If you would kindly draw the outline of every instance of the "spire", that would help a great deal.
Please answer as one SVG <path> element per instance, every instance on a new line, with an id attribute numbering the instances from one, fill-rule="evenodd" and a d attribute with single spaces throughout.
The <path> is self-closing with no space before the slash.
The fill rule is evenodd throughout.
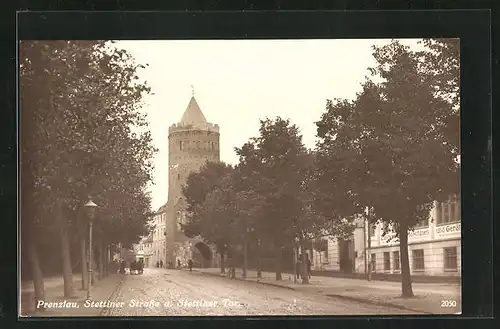
<path id="1" fill-rule="evenodd" d="M 188 105 L 181 119 L 180 124 L 189 125 L 195 125 L 200 124 L 204 125 L 208 123 L 202 112 L 194 96 L 194 89 L 192 85 L 192 96 Z"/>

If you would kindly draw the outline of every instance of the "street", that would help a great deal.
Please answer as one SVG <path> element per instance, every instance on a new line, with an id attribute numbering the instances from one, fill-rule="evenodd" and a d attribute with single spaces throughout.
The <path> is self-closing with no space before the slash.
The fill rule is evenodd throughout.
<path id="1" fill-rule="evenodd" d="M 106 310 L 103 315 L 108 316 L 198 316 L 275 315 L 373 315 L 410 314 L 411 312 L 398 309 L 354 302 L 286 289 L 262 284 L 204 275 L 197 272 L 193 272 L 152 268 L 146 268 L 143 275 L 128 275 L 111 301 L 113 305 Z"/>

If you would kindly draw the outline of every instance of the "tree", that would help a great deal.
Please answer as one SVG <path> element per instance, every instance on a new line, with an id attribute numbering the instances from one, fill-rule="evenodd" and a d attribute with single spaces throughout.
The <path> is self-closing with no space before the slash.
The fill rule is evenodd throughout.
<path id="1" fill-rule="evenodd" d="M 224 256 L 235 243 L 236 237 L 236 215 L 234 199 L 234 194 L 230 180 L 230 173 L 222 178 L 221 184 L 208 193 L 203 203 L 197 206 L 196 210 L 199 220 L 200 235 L 203 239 L 216 246 L 217 250 L 221 256 L 221 272 L 224 273 Z M 229 266 L 233 267 L 231 263 Z"/>
<path id="2" fill-rule="evenodd" d="M 322 238 L 326 236 L 333 236 L 341 238 L 348 236 L 353 233 L 354 227 L 353 223 L 337 215 L 331 208 L 331 204 L 325 209 L 325 198 L 327 202 L 330 195 L 323 195 L 320 186 L 321 182 L 321 178 L 318 174 L 317 165 L 317 153 L 309 151 L 303 159 L 304 170 L 303 175 L 300 192 L 301 210 L 294 219 L 293 226 L 295 229 L 295 237 L 302 250 L 314 250 L 314 241 Z M 302 267 L 303 279 L 302 283 L 309 284 L 308 275 L 307 260 L 305 252 L 302 252 Z"/>
<path id="3" fill-rule="evenodd" d="M 239 233 L 244 236 L 245 249 L 244 260 L 244 274 L 246 274 L 247 268 L 248 247 L 252 242 L 255 244 L 257 275 L 261 279 L 261 239 L 264 234 L 265 228 L 262 221 L 260 219 L 266 216 L 265 211 L 269 205 L 266 202 L 266 198 L 259 193 L 260 175 L 256 170 L 257 166 L 260 161 L 256 156 L 254 144 L 247 143 L 240 149 L 235 150 L 240 153 L 240 162 L 235 168 L 232 178 L 235 197 Z"/>
<path id="4" fill-rule="evenodd" d="M 284 248 L 291 245 L 293 239 L 297 232 L 294 225 L 303 208 L 301 200 L 301 190 L 306 171 L 306 159 L 307 151 L 303 143 L 297 127 L 286 120 L 278 117 L 274 120 L 268 119 L 260 121 L 259 136 L 235 150 L 240 157 L 240 163 L 246 172 L 250 173 L 254 180 L 253 191 L 262 196 L 265 201 L 262 207 L 262 213 L 258 225 L 261 229 L 261 238 L 270 241 L 274 247 L 276 262 L 276 280 L 281 280 L 281 269 L 282 253 Z"/>
<path id="5" fill-rule="evenodd" d="M 220 198 L 224 196 L 223 184 L 224 178 L 232 172 L 232 167 L 221 162 L 208 162 L 199 169 L 201 170 L 190 173 L 187 178 L 186 183 L 182 188 L 187 207 L 186 223 L 181 223 L 181 229 L 187 237 L 192 237 L 199 236 L 215 244 L 217 253 L 221 255 L 221 273 L 225 273 L 224 262 L 224 257 L 228 248 L 228 241 L 220 236 L 212 229 L 211 225 L 215 225 L 219 229 L 224 229 L 221 222 L 219 222 L 214 218 L 216 211 L 205 207 L 219 207 L 218 203 Z M 209 194 L 216 190 L 215 194 Z M 211 196 L 207 201 L 209 195 Z"/>
<path id="6" fill-rule="evenodd" d="M 418 222 L 428 218 L 433 203 L 447 198 L 458 191 L 459 166 L 456 160 L 455 146 L 450 140 L 448 119 L 453 111 L 452 105 L 436 95 L 433 86 L 421 68 L 419 56 L 395 40 L 388 45 L 374 48 L 374 55 L 377 65 L 370 69 L 372 76 L 381 78 L 382 82 L 374 82 L 368 78 L 354 101 L 336 100 L 327 102 L 327 110 L 318 123 L 318 164 L 323 194 L 331 193 L 330 201 L 339 217 L 348 217 L 366 213 L 371 223 L 382 221 L 394 226 L 400 241 L 400 247 L 403 297 L 413 296 L 409 266 L 407 240 L 408 232 Z"/>
<path id="7" fill-rule="evenodd" d="M 106 232 L 110 244 L 122 238 L 127 243 L 138 240 L 145 230 L 145 224 L 150 211 L 150 198 L 144 191 L 151 178 L 152 158 L 156 150 L 152 147 L 150 134 L 145 130 L 147 123 L 144 115 L 139 112 L 142 96 L 150 91 L 148 85 L 137 81 L 137 69 L 145 66 L 135 64 L 132 57 L 124 51 L 116 49 L 112 43 L 100 41 L 22 41 L 20 54 L 21 78 L 21 178 L 24 192 L 21 197 L 22 206 L 25 210 L 22 220 L 27 228 L 35 225 L 56 226 L 61 228 L 61 246 L 65 283 L 65 295 L 71 295 L 71 265 L 68 239 L 78 224 L 74 219 L 82 218 L 83 206 L 89 193 L 100 207 L 96 220 L 96 231 Z M 82 276 L 85 271 L 85 252 L 81 252 Z M 42 223 L 37 221 L 35 214 L 48 220 Z M 81 241 L 80 247 L 85 247 L 85 241 Z M 57 223 L 50 219 L 56 217 Z"/>
<path id="8" fill-rule="evenodd" d="M 261 232 L 258 225 L 258 220 L 262 213 L 265 203 L 264 198 L 253 190 L 237 190 L 239 183 L 243 182 L 236 180 L 234 176 L 233 186 L 237 186 L 235 191 L 234 198 L 236 218 L 236 234 L 243 237 L 242 241 L 244 248 L 244 253 L 243 276 L 246 278 L 248 266 L 248 248 L 251 243 L 255 243 L 257 250 L 257 256 L 258 262 L 257 264 L 259 275 L 260 271 L 260 259 L 258 237 Z"/>
<path id="9" fill-rule="evenodd" d="M 222 183 L 222 178 L 227 174 L 231 172 L 233 168 L 229 165 L 222 162 L 207 162 L 197 171 L 191 172 L 188 176 L 185 184 L 181 189 L 186 200 L 187 210 L 192 216 L 193 219 L 195 207 L 203 203 L 208 193 L 215 189 L 216 187 L 220 187 Z"/>

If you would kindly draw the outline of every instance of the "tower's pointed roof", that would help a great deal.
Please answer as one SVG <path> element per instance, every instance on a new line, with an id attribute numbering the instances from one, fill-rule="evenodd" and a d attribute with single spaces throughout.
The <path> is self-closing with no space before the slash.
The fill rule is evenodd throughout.
<path id="1" fill-rule="evenodd" d="M 201 125 L 207 124 L 207 121 L 198 104 L 194 96 L 193 95 L 181 119 L 180 124 L 187 125 L 198 125 L 203 124 Z"/>

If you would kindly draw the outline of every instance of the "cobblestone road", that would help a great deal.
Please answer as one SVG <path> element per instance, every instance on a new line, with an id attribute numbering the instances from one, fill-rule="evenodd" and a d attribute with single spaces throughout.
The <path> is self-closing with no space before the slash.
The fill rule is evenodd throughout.
<path id="1" fill-rule="evenodd" d="M 354 302 L 317 295 L 309 294 L 267 285 L 204 275 L 194 272 L 147 268 L 142 275 L 129 275 L 116 293 L 113 301 L 115 307 L 109 307 L 103 315 L 114 316 L 191 316 L 280 315 L 372 315 L 409 314 L 409 312 L 397 309 Z"/>

